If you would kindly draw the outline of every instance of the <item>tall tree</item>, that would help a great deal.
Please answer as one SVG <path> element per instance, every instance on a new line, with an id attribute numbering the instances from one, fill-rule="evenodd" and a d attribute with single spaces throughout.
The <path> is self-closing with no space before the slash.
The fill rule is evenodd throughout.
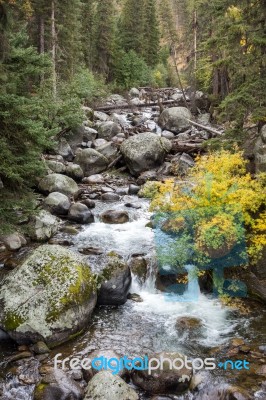
<path id="1" fill-rule="evenodd" d="M 96 21 L 96 55 L 94 67 L 96 70 L 108 78 L 110 72 L 110 68 L 112 56 L 114 41 L 114 0 L 97 0 Z"/>
<path id="2" fill-rule="evenodd" d="M 144 0 L 140 1 L 130 0 L 126 0 L 122 11 L 120 25 L 119 23 L 120 33 L 120 39 L 122 48 L 126 51 L 134 50 L 137 54 L 144 55 L 145 48 L 144 45 L 144 36 L 145 14 L 145 4 Z"/>
<path id="3" fill-rule="evenodd" d="M 143 56 L 147 64 L 151 66 L 155 66 L 159 59 L 159 51 L 160 43 L 159 45 L 160 37 L 159 26 L 159 22 L 157 17 L 156 4 L 155 0 L 144 0 L 144 22 L 142 42 L 143 42 Z"/>

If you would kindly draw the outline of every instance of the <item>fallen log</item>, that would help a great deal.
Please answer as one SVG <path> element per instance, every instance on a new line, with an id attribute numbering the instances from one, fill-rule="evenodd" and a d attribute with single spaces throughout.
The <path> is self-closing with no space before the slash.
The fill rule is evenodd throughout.
<path id="1" fill-rule="evenodd" d="M 148 103 L 142 103 L 137 105 L 128 103 L 129 104 L 124 104 L 118 105 L 120 104 L 114 105 L 109 105 L 97 107 L 93 110 L 98 111 L 107 111 L 124 109 L 135 108 L 142 108 L 155 107 L 155 106 L 159 108 L 159 106 L 158 102 L 154 102 Z M 166 100 L 161 102 L 161 104 L 166 105 L 178 105 L 178 106 L 182 103 L 183 105 L 183 99 L 179 100 Z"/>
<path id="2" fill-rule="evenodd" d="M 207 131 L 215 135 L 221 135 L 219 136 L 223 135 L 223 132 L 217 131 L 216 129 L 203 125 L 202 125 L 191 120 L 187 119 L 187 121 L 191 123 L 192 125 Z"/>
<path id="3" fill-rule="evenodd" d="M 173 139 L 172 144 L 172 150 L 176 152 L 188 153 L 189 154 L 199 152 L 204 150 L 202 145 L 203 145 L 204 142 L 200 143 L 196 142 L 190 142 L 174 141 Z"/>

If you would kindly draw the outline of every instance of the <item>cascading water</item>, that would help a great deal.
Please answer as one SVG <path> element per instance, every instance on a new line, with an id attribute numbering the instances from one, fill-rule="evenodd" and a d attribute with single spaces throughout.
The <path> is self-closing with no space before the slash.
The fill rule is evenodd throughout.
<path id="1" fill-rule="evenodd" d="M 218 300 L 200 293 L 197 279 L 191 279 L 185 292 L 181 295 L 172 297 L 167 295 L 156 288 L 155 283 L 157 269 L 154 234 L 152 229 L 146 226 L 150 219 L 149 202 L 132 196 L 130 200 L 142 207 L 138 209 L 124 207 L 124 202 L 112 204 L 112 209 L 129 211 L 130 219 L 129 223 L 114 225 L 104 224 L 99 220 L 87 227 L 76 236 L 75 243 L 75 248 L 100 246 L 104 252 L 115 251 L 125 257 L 135 254 L 145 255 L 145 259 L 148 263 L 148 277 L 142 285 L 134 274 L 130 292 L 138 294 L 142 300 L 141 302 L 128 301 L 124 306 L 111 309 L 107 307 L 99 308 L 94 314 L 92 328 L 81 338 L 77 339 L 75 347 L 71 349 L 71 353 L 86 353 L 96 348 L 103 349 L 113 348 L 121 354 L 129 354 L 141 355 L 145 352 L 166 351 L 179 351 L 194 356 L 199 356 L 212 346 L 214 347 L 225 342 L 233 333 L 240 321 L 236 321 L 227 309 L 221 305 Z M 201 318 L 201 327 L 197 337 L 189 337 L 186 332 L 181 337 L 175 329 L 176 319 L 183 316 Z M 99 214 L 110 208 L 110 203 L 100 202 L 96 207 L 95 214 Z M 97 270 L 99 256 L 89 256 L 88 259 L 93 269 Z M 187 271 L 194 267 L 186 266 Z M 192 296 L 194 300 L 190 301 Z"/>

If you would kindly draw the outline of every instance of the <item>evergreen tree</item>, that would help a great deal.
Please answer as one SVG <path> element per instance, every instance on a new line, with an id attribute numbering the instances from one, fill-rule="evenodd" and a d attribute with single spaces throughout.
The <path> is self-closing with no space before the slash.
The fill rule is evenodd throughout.
<path id="1" fill-rule="evenodd" d="M 96 23 L 96 54 L 94 68 L 96 70 L 108 78 L 109 75 L 114 42 L 114 0 L 97 0 Z"/>
<path id="2" fill-rule="evenodd" d="M 120 41 L 122 48 L 126 51 L 134 50 L 138 54 L 143 56 L 145 51 L 144 40 L 145 13 L 145 5 L 144 0 L 140 1 L 130 0 L 126 0 L 123 8 L 121 16 L 121 20 L 119 24 L 120 34 Z"/>
<path id="3" fill-rule="evenodd" d="M 155 0 L 145 0 L 144 5 L 144 20 L 143 39 L 142 37 L 143 45 L 143 56 L 148 65 L 152 66 L 156 65 L 159 59 L 159 50 L 160 48 L 159 43 L 160 37 L 159 26 L 159 22 L 157 18 L 156 7 Z"/>
<path id="4" fill-rule="evenodd" d="M 96 17 L 96 13 L 95 0 L 83 0 L 82 9 L 82 47 L 85 64 L 91 71 L 94 64 L 96 49 L 96 42 L 95 38 L 96 32 L 96 27 L 95 23 Z"/>

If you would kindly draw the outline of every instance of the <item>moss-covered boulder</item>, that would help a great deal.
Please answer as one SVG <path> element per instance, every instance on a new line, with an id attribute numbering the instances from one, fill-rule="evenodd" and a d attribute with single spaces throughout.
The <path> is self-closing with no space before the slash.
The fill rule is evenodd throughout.
<path id="1" fill-rule="evenodd" d="M 101 284 L 98 294 L 98 305 L 120 305 L 124 304 L 127 300 L 127 296 L 130 288 L 131 282 L 131 273 L 129 267 L 125 261 L 115 253 L 110 253 L 107 260 L 106 265 L 102 271 L 99 277 Z"/>
<path id="2" fill-rule="evenodd" d="M 88 323 L 97 300 L 95 278 L 88 265 L 84 262 L 82 257 L 58 245 L 43 245 L 34 250 L 32 254 L 26 259 L 22 265 L 11 272 L 0 285 L 0 327 L 7 332 L 17 343 L 28 343 L 42 340 L 52 347 L 69 339 L 83 330 Z"/>
<path id="3" fill-rule="evenodd" d="M 167 153 L 169 153 L 172 147 L 171 142 L 167 139 L 150 132 L 145 132 L 132 137 L 129 139 L 124 141 L 121 146 L 120 149 L 130 173 L 135 176 L 139 176 L 143 172 L 155 168 L 159 167 L 163 162 Z"/>

